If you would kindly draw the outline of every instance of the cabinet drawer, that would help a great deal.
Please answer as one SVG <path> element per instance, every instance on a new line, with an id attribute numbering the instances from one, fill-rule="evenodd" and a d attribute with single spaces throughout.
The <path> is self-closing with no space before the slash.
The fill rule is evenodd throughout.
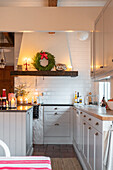
<path id="1" fill-rule="evenodd" d="M 102 121 L 94 117 L 93 122 L 93 127 L 97 130 L 102 133 L 103 126 Z"/>
<path id="2" fill-rule="evenodd" d="M 69 112 L 51 112 L 51 114 L 47 114 L 50 112 L 45 112 L 44 115 L 44 121 L 45 123 L 49 122 L 52 123 L 57 121 L 62 123 L 63 122 L 68 122 L 66 123 L 70 122 Z M 63 113 L 63 114 L 62 115 L 62 113 Z"/>
<path id="3" fill-rule="evenodd" d="M 44 136 L 47 137 L 53 137 L 57 136 L 62 137 L 66 137 L 70 136 L 70 130 L 69 132 L 70 127 L 69 129 L 69 124 L 65 124 L 55 123 L 56 124 L 48 125 L 44 125 Z"/>
<path id="4" fill-rule="evenodd" d="M 63 111 L 64 112 L 69 110 L 71 108 L 68 106 L 44 106 L 44 111 L 50 112 L 53 111 Z"/>
<path id="5" fill-rule="evenodd" d="M 88 117 L 87 113 L 83 112 L 80 112 L 82 117 L 82 119 L 86 121 L 87 119 L 87 115 Z"/>

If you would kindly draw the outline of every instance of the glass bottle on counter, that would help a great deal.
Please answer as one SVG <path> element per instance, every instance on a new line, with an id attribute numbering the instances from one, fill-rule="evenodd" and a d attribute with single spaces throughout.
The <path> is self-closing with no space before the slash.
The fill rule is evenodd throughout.
<path id="1" fill-rule="evenodd" d="M 77 103 L 79 103 L 79 92 L 77 92 Z"/>
<path id="2" fill-rule="evenodd" d="M 77 91 L 75 91 L 75 103 L 77 103 Z"/>
<path id="3" fill-rule="evenodd" d="M 5 110 L 6 108 L 6 89 L 3 89 L 2 94 L 2 109 Z"/>

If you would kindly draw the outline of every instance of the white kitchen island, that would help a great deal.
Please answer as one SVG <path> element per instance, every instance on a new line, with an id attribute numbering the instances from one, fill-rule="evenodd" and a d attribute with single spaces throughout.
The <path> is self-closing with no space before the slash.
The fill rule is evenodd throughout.
<path id="1" fill-rule="evenodd" d="M 22 156 L 31 155 L 33 151 L 32 142 L 32 130 L 33 112 L 33 107 L 29 106 L 18 106 L 17 109 L 1 110 L 0 111 L 0 139 L 4 141 L 6 143 L 10 150 L 11 154 L 11 156 Z M 4 156 L 5 155 L 4 151 L 0 146 L 0 156 Z"/>

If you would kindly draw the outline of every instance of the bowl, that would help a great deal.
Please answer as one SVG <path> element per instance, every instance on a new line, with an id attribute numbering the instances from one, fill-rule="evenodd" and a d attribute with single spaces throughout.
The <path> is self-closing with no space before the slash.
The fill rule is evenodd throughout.
<path id="1" fill-rule="evenodd" d="M 107 103 L 109 108 L 112 110 L 113 110 L 113 101 L 108 101 Z"/>

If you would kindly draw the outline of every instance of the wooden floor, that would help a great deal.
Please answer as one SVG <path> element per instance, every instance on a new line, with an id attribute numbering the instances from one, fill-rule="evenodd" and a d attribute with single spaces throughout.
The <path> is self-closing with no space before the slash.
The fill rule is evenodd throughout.
<path id="1" fill-rule="evenodd" d="M 51 158 L 52 166 L 52 170 L 82 170 L 82 168 L 77 158 L 76 154 L 74 150 L 73 145 L 34 145 L 34 149 L 33 156 L 49 156 Z"/>

